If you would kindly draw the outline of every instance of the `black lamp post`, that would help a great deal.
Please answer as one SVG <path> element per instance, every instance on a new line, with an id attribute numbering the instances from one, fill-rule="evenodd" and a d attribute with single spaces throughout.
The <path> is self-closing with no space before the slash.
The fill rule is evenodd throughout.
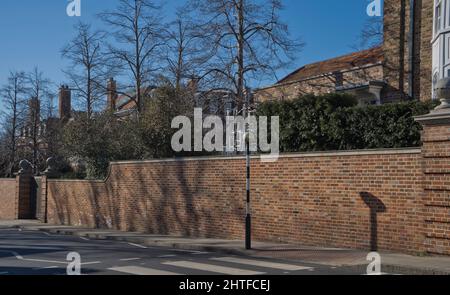
<path id="1" fill-rule="evenodd" d="M 248 141 L 246 144 L 246 243 L 246 249 L 249 250 L 251 249 L 251 217 L 250 196 L 250 149 Z"/>
<path id="2" fill-rule="evenodd" d="M 249 121 L 245 123 L 246 129 L 245 137 L 246 157 L 246 207 L 245 230 L 245 246 L 247 250 L 251 250 L 251 216 L 250 181 L 251 172 L 250 161 L 251 157 L 250 156 L 250 150 Z M 250 116 L 249 105 L 249 95 L 247 92 L 246 97 L 246 101 L 245 108 L 246 120 Z"/>

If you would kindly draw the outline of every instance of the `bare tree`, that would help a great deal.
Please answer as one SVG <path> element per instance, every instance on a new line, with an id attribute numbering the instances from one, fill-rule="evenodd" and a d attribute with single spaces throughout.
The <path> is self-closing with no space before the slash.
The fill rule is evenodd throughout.
<path id="1" fill-rule="evenodd" d="M 25 122 L 25 126 L 26 132 L 23 133 L 22 139 L 26 154 L 30 154 L 27 152 L 31 152 L 31 155 L 29 157 L 33 166 L 33 171 L 35 174 L 38 170 L 38 158 L 40 154 L 40 150 L 42 142 L 40 141 L 41 137 L 42 130 L 40 106 L 40 99 L 37 97 L 32 97 L 28 103 L 28 114 L 27 118 Z"/>
<path id="2" fill-rule="evenodd" d="M 6 147 L 8 154 L 8 164 L 5 175 L 7 177 L 13 177 L 13 170 L 17 160 L 17 149 L 18 139 L 20 135 L 20 128 L 22 127 L 24 111 L 24 96 L 26 92 L 26 76 L 24 72 L 14 71 L 16 72 L 10 72 L 7 82 L 0 90 L 0 96 L 2 97 L 4 105 L 4 109 L 2 113 L 4 128 L 7 139 L 6 143 Z"/>
<path id="3" fill-rule="evenodd" d="M 361 31 L 357 39 L 358 39 L 357 43 L 351 47 L 356 50 L 361 50 L 374 47 L 379 46 L 383 43 L 384 34 L 383 21 L 383 17 L 369 17 L 365 22 Z"/>
<path id="4" fill-rule="evenodd" d="M 54 92 L 52 88 L 53 83 L 49 78 L 45 77 L 43 72 L 37 67 L 34 67 L 32 71 L 27 74 L 27 92 L 29 97 L 34 98 L 38 98 L 42 106 L 44 106 L 43 111 L 41 114 L 41 119 L 50 118 L 55 115 L 55 106 L 54 104 L 55 96 Z"/>
<path id="5" fill-rule="evenodd" d="M 180 91 L 183 81 L 188 78 L 193 79 L 199 76 L 203 67 L 210 57 L 204 49 L 202 45 L 203 34 L 199 31 L 194 22 L 190 19 L 188 14 L 179 9 L 176 19 L 171 23 L 169 28 L 166 32 L 166 48 L 164 57 L 167 62 L 169 72 L 173 81 L 173 84 L 177 91 Z"/>
<path id="6" fill-rule="evenodd" d="M 47 99 L 44 100 L 43 111 L 44 118 L 48 118 L 47 119 L 56 117 L 57 110 L 55 105 L 56 95 L 54 92 L 52 92 L 48 94 Z"/>
<path id="7" fill-rule="evenodd" d="M 73 39 L 62 51 L 62 56 L 71 62 L 71 67 L 64 72 L 71 82 L 71 87 L 84 106 L 88 118 L 91 118 L 96 107 L 107 90 L 103 85 L 107 79 L 108 73 L 105 66 L 106 64 L 105 54 L 100 45 L 104 42 L 105 34 L 99 31 L 92 31 L 89 24 L 79 23 L 76 27 L 77 34 Z"/>
<path id="8" fill-rule="evenodd" d="M 26 75 L 26 91 L 28 99 L 28 115 L 24 125 L 26 131 L 22 137 L 22 144 L 25 148 L 24 151 L 28 158 L 30 159 L 33 166 L 34 173 L 36 173 L 38 168 L 38 157 L 40 153 L 40 138 L 42 117 L 41 116 L 41 102 L 45 95 L 44 93 L 48 92 L 49 80 L 43 77 L 43 73 L 36 67 L 31 72 Z M 30 151 L 32 155 L 28 155 Z"/>
<path id="9" fill-rule="evenodd" d="M 143 98 L 147 95 L 146 90 L 149 85 L 151 74 L 158 68 L 153 68 L 159 50 L 164 43 L 161 34 L 162 30 L 161 25 L 160 10 L 160 6 L 154 2 L 149 0 L 119 0 L 119 5 L 116 10 L 105 12 L 99 15 L 107 25 L 117 30 L 113 34 L 118 46 L 109 46 L 109 50 L 112 56 L 123 69 L 127 70 L 134 82 L 133 88 L 135 89 L 134 94 L 127 93 L 126 91 L 119 93 L 126 96 L 137 104 L 138 113 L 142 111 L 143 105 Z"/>
<path id="10" fill-rule="evenodd" d="M 49 95 L 51 82 L 48 78 L 45 78 L 43 73 L 38 67 L 34 67 L 32 71 L 26 75 L 27 84 L 27 93 L 28 91 L 30 97 L 34 97 L 37 98 L 42 99 L 48 95 Z"/>
<path id="11" fill-rule="evenodd" d="M 246 89 L 251 85 L 251 81 L 265 75 L 274 74 L 276 70 L 286 65 L 286 63 L 294 59 L 294 53 L 302 48 L 302 43 L 290 37 L 287 26 L 280 19 L 279 12 L 282 8 L 281 0 L 192 0 L 190 4 L 197 20 L 206 20 L 201 26 L 206 38 L 206 45 L 210 43 L 213 57 L 210 61 L 211 68 L 205 75 L 213 75 L 218 79 L 228 81 L 230 89 L 234 92 L 239 107 L 244 104 Z"/>
<path id="12" fill-rule="evenodd" d="M 56 143 L 46 133 L 53 132 L 52 128 L 56 121 L 54 118 L 54 103 L 55 95 L 51 88 L 52 83 L 37 66 L 31 72 L 26 75 L 26 90 L 28 101 L 28 108 L 27 117 L 24 123 L 25 131 L 22 135 L 20 143 L 23 148 L 21 150 L 26 158 L 30 160 L 33 165 L 34 171 L 36 174 L 44 167 L 45 160 L 51 156 L 55 156 L 55 151 L 54 147 Z"/>

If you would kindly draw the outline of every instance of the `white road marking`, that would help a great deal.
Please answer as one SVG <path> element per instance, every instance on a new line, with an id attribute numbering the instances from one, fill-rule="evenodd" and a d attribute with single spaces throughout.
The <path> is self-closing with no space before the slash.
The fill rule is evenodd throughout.
<path id="1" fill-rule="evenodd" d="M 170 249 L 170 251 L 181 252 L 195 254 L 201 253 L 200 251 L 190 250 L 174 249 Z"/>
<path id="2" fill-rule="evenodd" d="M 48 266 L 46 267 L 42 267 L 34 268 L 31 270 L 38 270 L 51 269 L 58 268 L 58 266 Z"/>
<path id="3" fill-rule="evenodd" d="M 267 268 L 277 269 L 289 271 L 311 270 L 311 272 L 314 268 L 310 267 L 288 264 L 271 262 L 258 260 L 249 259 L 245 259 L 233 257 L 223 257 L 221 258 L 211 258 L 211 260 L 225 262 L 240 264 L 248 265 Z"/>
<path id="4" fill-rule="evenodd" d="M 120 259 L 120 261 L 132 261 L 139 260 L 142 258 L 127 258 L 123 259 Z"/>
<path id="5" fill-rule="evenodd" d="M 168 258 L 175 257 L 178 255 L 162 255 L 160 256 L 156 257 L 158 258 Z"/>
<path id="6" fill-rule="evenodd" d="M 81 263 L 81 265 L 88 265 L 99 264 L 103 263 L 100 261 L 92 261 L 94 262 L 89 262 Z"/>
<path id="7" fill-rule="evenodd" d="M 108 268 L 108 270 L 112 270 L 112 271 L 130 274 L 135 275 L 179 275 L 181 274 L 166 271 L 149 268 L 147 268 L 136 266 L 128 266 L 124 267 L 118 267 Z"/>
<path id="8" fill-rule="evenodd" d="M 87 241 L 89 241 L 89 239 L 84 237 L 78 237 L 81 239 Z"/>
<path id="9" fill-rule="evenodd" d="M 203 255 L 210 254 L 210 252 L 199 252 L 195 253 L 192 253 L 192 255 Z"/>
<path id="10" fill-rule="evenodd" d="M 148 248 L 145 246 L 133 243 L 128 243 L 129 245 L 141 248 L 146 249 Z"/>
<path id="11" fill-rule="evenodd" d="M 224 274 L 231 275 L 260 275 L 265 273 L 259 272 L 249 270 L 234 268 L 215 265 L 199 263 L 188 261 L 177 261 L 173 262 L 166 262 L 161 264 L 179 267 L 199 270 L 211 272 Z"/>
<path id="12" fill-rule="evenodd" d="M 8 272 L 0 272 L 0 275 L 4 275 L 10 273 Z"/>
<path id="13" fill-rule="evenodd" d="M 0 250 L 0 252 L 9 253 L 14 255 L 16 259 L 24 261 L 41 262 L 55 264 L 53 263 L 60 264 L 67 264 L 70 262 L 64 261 L 57 261 L 41 259 L 37 259 L 25 258 L 23 257 L 18 253 L 14 251 L 6 251 Z M 89 262 L 81 263 L 81 265 L 99 264 L 102 262 L 98 261 L 92 261 L 94 262 Z"/>

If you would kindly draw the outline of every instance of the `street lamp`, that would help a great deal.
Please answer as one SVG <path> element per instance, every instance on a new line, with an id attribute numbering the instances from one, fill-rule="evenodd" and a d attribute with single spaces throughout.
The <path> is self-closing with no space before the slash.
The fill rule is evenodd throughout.
<path id="1" fill-rule="evenodd" d="M 246 249 L 249 250 L 251 249 L 251 216 L 250 195 L 250 145 L 248 141 L 248 132 L 246 135 L 246 222 L 245 220 L 246 226 L 246 239 L 245 243 L 246 245 Z"/>
<path id="2" fill-rule="evenodd" d="M 250 181 L 251 172 L 250 159 L 251 159 L 250 155 L 250 151 L 249 120 L 246 119 L 249 118 L 250 114 L 249 105 L 250 107 L 249 95 L 247 91 L 246 96 L 246 100 L 244 110 L 245 110 L 246 128 L 245 138 L 246 160 L 246 207 L 245 230 L 245 248 L 250 251 L 251 247 L 251 216 Z"/>

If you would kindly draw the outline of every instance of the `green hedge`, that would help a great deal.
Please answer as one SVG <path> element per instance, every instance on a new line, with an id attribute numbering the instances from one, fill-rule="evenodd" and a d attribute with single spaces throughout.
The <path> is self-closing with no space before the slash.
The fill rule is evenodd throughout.
<path id="1" fill-rule="evenodd" d="M 257 114 L 261 116 L 280 116 L 280 148 L 282 152 L 295 152 L 362 149 L 390 148 L 413 147 L 420 145 L 420 133 L 421 127 L 412 117 L 428 113 L 436 105 L 435 101 L 426 103 L 415 101 L 398 103 L 379 106 L 358 106 L 356 98 L 343 94 L 329 94 L 320 96 L 307 95 L 291 101 L 276 101 L 263 103 L 258 106 Z"/>

